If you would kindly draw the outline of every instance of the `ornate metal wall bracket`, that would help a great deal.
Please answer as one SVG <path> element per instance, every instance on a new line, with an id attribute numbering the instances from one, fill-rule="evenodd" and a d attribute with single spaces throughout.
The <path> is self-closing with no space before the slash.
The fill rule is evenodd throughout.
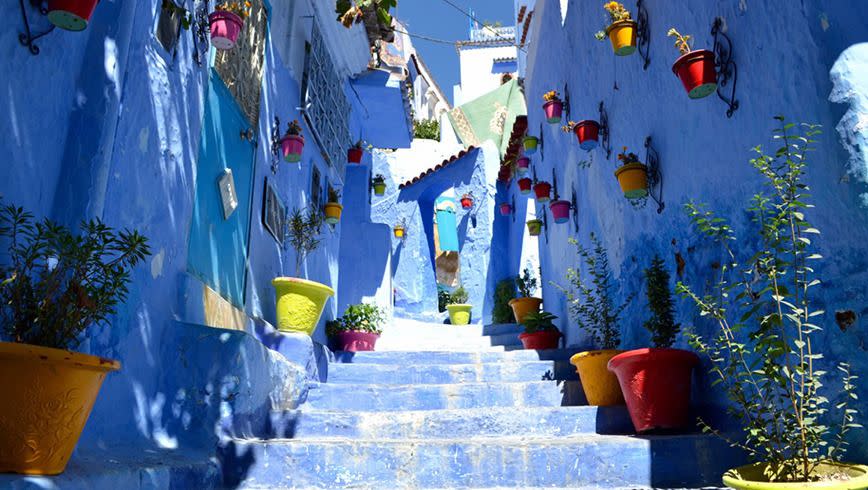
<path id="1" fill-rule="evenodd" d="M 574 188 L 570 190 L 572 194 L 571 197 L 571 203 L 572 221 L 576 232 L 578 232 L 579 228 L 578 207 L 577 194 Z"/>
<path id="2" fill-rule="evenodd" d="M 206 0 L 194 8 L 194 26 L 193 30 L 194 36 L 194 42 L 193 57 L 197 65 L 201 66 L 205 63 L 210 47 L 210 33 L 209 10 L 209 2 Z"/>
<path id="3" fill-rule="evenodd" d="M 658 205 L 657 212 L 658 214 L 662 213 L 665 207 L 663 200 L 663 181 L 660 166 L 659 154 L 653 146 L 651 136 L 647 136 L 644 145 L 646 149 L 645 164 L 648 170 L 647 180 L 648 190 L 648 196 Z"/>
<path id="4" fill-rule="evenodd" d="M 717 17 L 714 21 L 712 26 L 711 33 L 714 39 L 714 45 L 713 49 L 715 56 L 715 63 L 717 70 L 717 96 L 728 105 L 726 115 L 731 118 L 733 114 L 739 107 L 739 102 L 736 97 L 738 71 L 737 66 L 733 58 L 733 48 L 731 40 L 723 31 L 723 18 Z M 729 96 L 725 95 L 728 86 L 732 88 L 728 90 Z"/>
<path id="5" fill-rule="evenodd" d="M 35 56 L 40 53 L 40 48 L 34 43 L 39 39 L 54 31 L 56 27 L 53 25 L 45 31 L 36 34 L 32 31 L 27 13 L 27 8 L 25 4 L 25 0 L 19 0 L 20 9 L 25 32 L 19 34 L 19 42 L 30 51 L 31 54 Z M 42 16 L 47 15 L 48 11 L 44 5 L 42 0 L 29 0 L 29 4 L 37 10 Z"/>
<path id="6" fill-rule="evenodd" d="M 552 182 L 553 196 L 551 200 L 556 201 L 560 200 L 560 196 L 558 192 L 557 177 L 554 167 L 552 170 Z"/>
<path id="7" fill-rule="evenodd" d="M 538 145 L 539 149 L 538 150 L 540 154 L 540 159 L 544 161 L 544 150 L 545 152 L 544 138 L 543 125 L 541 122 L 538 140 Z"/>
<path id="8" fill-rule="evenodd" d="M 511 213 L 513 223 L 515 222 L 517 213 L 516 209 L 516 205 L 515 196 L 513 193 L 512 197 L 510 213 Z"/>
<path id="9" fill-rule="evenodd" d="M 637 0 L 637 31 L 636 35 L 637 39 L 637 50 L 643 60 L 643 69 L 647 70 L 650 64 L 650 29 L 648 13 L 643 0 Z"/>
<path id="10" fill-rule="evenodd" d="M 600 131 L 599 129 L 600 144 L 601 148 L 605 151 L 607 160 L 610 158 L 612 153 L 610 137 L 610 131 L 607 111 L 602 100 L 599 105 L 599 119 Z"/>
<path id="11" fill-rule="evenodd" d="M 271 170 L 273 174 L 276 174 L 279 168 L 281 156 L 281 142 L 280 121 L 279 117 L 275 116 L 273 125 L 271 131 L 271 152 L 272 156 L 271 163 Z"/>
<path id="12" fill-rule="evenodd" d="M 568 84 L 565 84 L 563 89 L 564 99 L 564 108 L 565 118 L 568 122 L 571 118 L 571 99 Z"/>
<path id="13" fill-rule="evenodd" d="M 543 205 L 542 208 L 542 220 L 541 218 L 542 223 L 542 227 L 546 242 L 547 244 L 549 240 L 548 224 L 547 219 L 547 214 L 545 205 Z"/>

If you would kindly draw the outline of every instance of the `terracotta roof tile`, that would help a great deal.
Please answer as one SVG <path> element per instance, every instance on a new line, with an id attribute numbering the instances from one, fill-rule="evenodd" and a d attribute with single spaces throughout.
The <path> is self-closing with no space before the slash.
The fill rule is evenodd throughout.
<path id="1" fill-rule="evenodd" d="M 449 158 L 444 160 L 438 165 L 423 172 L 418 176 L 399 185 L 399 190 L 414 184 L 418 182 L 433 173 L 447 167 L 471 152 L 477 149 L 475 146 L 469 146 L 467 149 L 463 150 Z"/>

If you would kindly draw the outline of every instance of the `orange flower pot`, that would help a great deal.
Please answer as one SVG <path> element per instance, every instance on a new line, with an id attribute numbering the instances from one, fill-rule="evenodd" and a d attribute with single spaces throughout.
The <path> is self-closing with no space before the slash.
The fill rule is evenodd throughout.
<path id="1" fill-rule="evenodd" d="M 539 312 L 542 304 L 542 299 L 534 297 L 521 297 L 510 300 L 508 304 L 512 309 L 517 322 L 522 323 L 527 315 L 533 312 Z"/>
<path id="2" fill-rule="evenodd" d="M 616 350 L 598 350 L 578 353 L 572 356 L 569 362 L 576 367 L 589 405 L 600 406 L 623 405 L 624 400 L 618 378 L 608 370 L 608 364 L 611 359 L 624 351 Z"/>
<path id="3" fill-rule="evenodd" d="M 333 202 L 330 202 L 325 204 L 324 208 L 325 220 L 327 224 L 333 225 L 337 224 L 340 220 L 343 208 L 341 204 Z"/>
<path id="4" fill-rule="evenodd" d="M 642 198 L 648 195 L 647 184 L 647 167 L 643 164 L 636 162 L 631 162 L 620 167 L 615 171 L 615 175 L 619 182 L 622 191 L 627 199 L 635 199 Z"/>

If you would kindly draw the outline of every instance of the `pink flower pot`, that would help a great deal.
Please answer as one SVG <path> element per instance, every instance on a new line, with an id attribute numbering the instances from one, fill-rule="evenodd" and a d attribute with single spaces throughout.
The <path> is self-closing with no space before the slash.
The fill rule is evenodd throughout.
<path id="1" fill-rule="evenodd" d="M 211 38 L 211 42 L 215 48 L 222 50 L 227 50 L 232 49 L 235 45 L 242 29 L 243 25 L 243 19 L 235 13 L 227 11 L 215 11 L 209 15 Z"/>
<path id="2" fill-rule="evenodd" d="M 335 346 L 337 350 L 350 352 L 371 351 L 375 351 L 375 345 L 380 335 L 372 333 L 359 331 L 342 331 L 337 334 L 335 338 Z"/>
<path id="3" fill-rule="evenodd" d="M 304 146 L 304 140 L 303 136 L 297 135 L 286 135 L 281 141 L 281 146 L 285 162 L 296 163 L 300 161 Z"/>
<path id="4" fill-rule="evenodd" d="M 543 107 L 548 124 L 556 124 L 560 122 L 562 117 L 563 105 L 562 101 L 557 100 L 553 100 L 545 103 Z"/>
<path id="5" fill-rule="evenodd" d="M 529 171 L 530 159 L 526 157 L 520 157 L 516 162 L 516 171 L 518 175 L 525 175 Z"/>
<path id="6" fill-rule="evenodd" d="M 564 223 L 568 221 L 570 216 L 571 205 L 570 201 L 562 200 L 550 202 L 550 208 L 555 221 L 555 223 Z"/>
<path id="7" fill-rule="evenodd" d="M 511 205 L 508 203 L 502 203 L 500 206 L 500 214 L 503 216 L 509 216 L 511 213 Z"/>

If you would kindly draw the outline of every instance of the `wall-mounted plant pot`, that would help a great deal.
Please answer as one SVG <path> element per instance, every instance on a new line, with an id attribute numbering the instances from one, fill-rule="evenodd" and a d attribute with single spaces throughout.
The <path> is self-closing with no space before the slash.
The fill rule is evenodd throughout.
<path id="1" fill-rule="evenodd" d="M 503 203 L 499 205 L 500 210 L 500 214 L 503 216 L 508 216 L 511 214 L 512 208 L 511 210 L 511 205 L 508 203 Z"/>
<path id="2" fill-rule="evenodd" d="M 227 11 L 214 11 L 209 16 L 211 39 L 211 43 L 216 49 L 223 50 L 231 50 L 235 45 L 243 27 L 243 19 L 235 13 Z"/>
<path id="3" fill-rule="evenodd" d="M 535 219 L 527 221 L 527 226 L 530 236 L 539 236 L 541 232 L 542 224 L 541 220 Z"/>
<path id="4" fill-rule="evenodd" d="M 600 406 L 623 405 L 624 400 L 617 377 L 607 369 L 608 361 L 624 351 L 617 350 L 597 350 L 577 353 L 570 358 L 570 363 L 576 367 L 589 405 Z"/>
<path id="5" fill-rule="evenodd" d="M 49 0 L 47 17 L 50 22 L 59 28 L 70 31 L 81 31 L 87 28 L 89 21 L 99 0 Z"/>
<path id="6" fill-rule="evenodd" d="M 635 21 L 629 20 L 614 22 L 607 28 L 606 33 L 612 44 L 614 52 L 617 56 L 626 56 L 632 54 L 636 51 L 636 43 L 637 25 Z"/>
<path id="7" fill-rule="evenodd" d="M 691 99 L 699 99 L 710 95 L 717 90 L 717 74 L 715 66 L 715 56 L 713 52 L 708 50 L 695 50 L 687 53 L 678 58 L 672 67 L 672 71 L 678 76 Z"/>
<path id="8" fill-rule="evenodd" d="M 470 323 L 472 307 L 470 304 L 451 304 L 446 306 L 449 315 L 450 323 L 453 325 L 466 325 Z"/>
<path id="9" fill-rule="evenodd" d="M 522 178 L 517 181 L 518 188 L 521 194 L 526 195 L 530 193 L 533 184 L 531 178 Z"/>
<path id="10" fill-rule="evenodd" d="M 365 151 L 361 148 L 354 148 L 356 147 L 348 149 L 348 163 L 353 164 L 359 164 L 361 161 Z"/>
<path id="11" fill-rule="evenodd" d="M 376 343 L 380 336 L 374 333 L 359 331 L 342 331 L 337 333 L 334 339 L 334 346 L 338 351 L 355 352 L 374 351 Z"/>
<path id="12" fill-rule="evenodd" d="M 469 197 L 463 197 L 460 199 L 460 203 L 463 209 L 467 210 L 472 209 L 473 205 L 473 199 Z"/>
<path id="13" fill-rule="evenodd" d="M 524 175 L 528 173 L 530 164 L 530 159 L 526 157 L 522 157 L 517 159 L 516 164 L 516 171 L 518 175 Z"/>
<path id="14" fill-rule="evenodd" d="M 570 201 L 562 200 L 558 200 L 550 202 L 550 209 L 554 218 L 555 223 L 559 223 L 560 224 L 565 223 L 569 220 L 572 204 Z"/>
<path id="15" fill-rule="evenodd" d="M 574 128 L 574 132 L 582 149 L 588 151 L 595 149 L 599 144 L 599 125 L 596 121 L 590 120 L 583 120 L 576 124 Z"/>
<path id="16" fill-rule="evenodd" d="M 690 402 L 692 371 L 699 362 L 699 358 L 693 352 L 677 349 L 655 349 L 644 348 L 625 352 L 614 357 L 608 363 L 608 370 L 616 375 L 636 432 L 665 431 L 685 429 L 695 425 L 690 413 Z"/>
<path id="17" fill-rule="evenodd" d="M 545 203 L 550 200 L 551 186 L 552 185 L 547 182 L 542 181 L 535 184 L 533 188 L 537 202 L 541 203 Z"/>
<path id="18" fill-rule="evenodd" d="M 631 162 L 620 167 L 614 172 L 617 178 L 624 196 L 629 199 L 635 199 L 642 198 L 648 195 L 647 184 L 647 167 L 643 164 L 636 162 Z"/>
<path id="19" fill-rule="evenodd" d="M 324 217 L 325 222 L 331 225 L 334 225 L 340 222 L 342 211 L 343 208 L 341 204 L 334 202 L 330 202 L 325 204 L 324 209 L 325 219 Z"/>
<path id="20" fill-rule="evenodd" d="M 293 163 L 300 162 L 305 142 L 304 137 L 300 135 L 286 135 L 281 141 L 281 147 L 285 162 Z"/>
<path id="21" fill-rule="evenodd" d="M 512 309 L 517 322 L 522 323 L 527 315 L 535 312 L 539 312 L 542 304 L 542 299 L 534 297 L 518 297 L 520 298 L 515 298 L 509 301 L 509 305 Z"/>
<path id="22" fill-rule="evenodd" d="M 309 335 L 313 334 L 318 324 L 326 303 L 335 293 L 331 287 L 316 282 L 298 278 L 278 277 L 271 282 L 275 288 L 277 301 L 276 309 L 278 330 L 282 331 L 303 333 Z"/>
<path id="23" fill-rule="evenodd" d="M 384 195 L 387 187 L 387 184 L 384 182 L 375 182 L 372 187 L 373 187 L 374 193 L 376 196 L 380 197 Z"/>
<path id="24" fill-rule="evenodd" d="M 121 368 L 117 361 L 69 351 L 24 344 L 0 342 L 0 384 L 3 388 L 4 400 L 0 407 L 0 467 L 0 474 L 8 472 L 35 475 L 57 475 L 64 471 L 90 414 L 106 375 Z"/>
<path id="25" fill-rule="evenodd" d="M 758 463 L 744 466 L 727 471 L 723 476 L 723 482 L 727 487 L 739 490 L 793 490 L 797 489 L 808 490 L 814 489 L 833 490 L 847 490 L 868 488 L 868 466 L 855 464 L 831 462 L 818 463 L 816 474 L 822 478 L 815 482 L 800 482 L 796 483 L 768 482 L 768 475 L 774 474 L 775 470 L 771 468 L 769 463 Z M 844 474 L 850 479 L 842 479 Z"/>
<path id="26" fill-rule="evenodd" d="M 524 153 L 528 155 L 532 155 L 536 153 L 538 146 L 539 141 L 537 137 L 533 136 L 524 136 L 523 143 Z"/>
<path id="27" fill-rule="evenodd" d="M 559 100 L 553 100 L 545 103 L 543 106 L 547 122 L 550 124 L 559 124 L 562 118 L 563 106 L 563 102 Z"/>
<path id="28" fill-rule="evenodd" d="M 403 239 L 405 235 L 405 230 L 403 226 L 398 225 L 393 228 L 393 233 L 395 237 L 399 239 Z"/>
<path id="29" fill-rule="evenodd" d="M 560 332 L 555 330 L 556 331 L 540 331 L 532 333 L 523 333 L 518 336 L 521 341 L 525 350 L 539 350 L 558 349 L 560 337 L 562 336 Z"/>

